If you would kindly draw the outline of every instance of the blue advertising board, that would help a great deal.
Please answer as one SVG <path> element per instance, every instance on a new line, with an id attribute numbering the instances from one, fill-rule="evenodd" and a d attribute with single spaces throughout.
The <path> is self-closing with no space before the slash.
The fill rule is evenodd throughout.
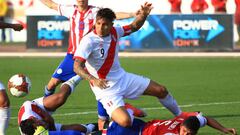
<path id="1" fill-rule="evenodd" d="M 143 27 L 142 27 L 140 31 L 136 32 L 129 36 L 125 37 L 120 40 L 120 46 L 121 50 L 153 50 L 159 51 L 163 50 L 176 51 L 183 51 L 206 50 L 232 50 L 234 42 L 233 41 L 233 16 L 225 14 L 207 14 L 189 15 L 177 14 L 175 15 L 153 15 L 149 16 Z M 116 21 L 116 25 L 122 25 L 131 23 L 133 19 L 124 20 Z"/>
<path id="2" fill-rule="evenodd" d="M 69 22 L 66 17 L 60 16 L 28 16 L 27 19 L 28 28 L 27 29 L 27 48 L 44 48 L 48 49 L 53 48 L 53 49 L 60 48 L 65 48 L 68 46 L 69 28 L 70 30 Z"/>
<path id="3" fill-rule="evenodd" d="M 147 19 L 142 28 L 138 31 L 134 33 L 129 36 L 124 37 L 119 40 L 120 50 L 135 51 L 182 51 L 211 50 L 215 51 L 224 50 L 232 50 L 234 42 L 233 39 L 233 16 L 228 14 L 173 14 L 169 15 L 150 15 Z M 68 45 L 69 27 L 69 23 L 67 18 L 59 16 L 28 16 L 27 19 L 28 26 L 27 33 L 27 47 L 30 48 L 66 48 Z M 134 18 L 129 18 L 131 19 L 118 20 L 113 23 L 116 25 L 126 25 L 131 23 Z"/>

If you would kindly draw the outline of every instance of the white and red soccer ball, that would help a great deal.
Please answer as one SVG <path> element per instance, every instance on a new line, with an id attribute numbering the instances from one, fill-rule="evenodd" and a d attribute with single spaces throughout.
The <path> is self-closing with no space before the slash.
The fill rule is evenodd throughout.
<path id="1" fill-rule="evenodd" d="M 13 96 L 18 97 L 22 97 L 26 96 L 29 92 L 31 88 L 31 82 L 29 78 L 23 74 L 16 74 L 14 75 L 9 79 L 8 84 L 8 89 Z"/>

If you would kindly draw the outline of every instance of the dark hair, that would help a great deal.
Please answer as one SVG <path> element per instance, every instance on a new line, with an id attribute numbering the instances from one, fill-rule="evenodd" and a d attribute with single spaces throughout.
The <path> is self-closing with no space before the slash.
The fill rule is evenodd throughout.
<path id="1" fill-rule="evenodd" d="M 109 20 L 110 21 L 114 21 L 116 19 L 116 15 L 115 14 L 111 9 L 107 8 L 102 8 L 98 10 L 96 17 L 97 19 L 104 18 Z"/>
<path id="2" fill-rule="evenodd" d="M 35 131 L 36 128 L 34 126 L 34 120 L 32 119 L 27 119 L 22 121 L 21 120 L 20 126 L 21 132 L 27 135 L 33 135 Z"/>
<path id="3" fill-rule="evenodd" d="M 184 126 L 189 129 L 192 133 L 197 134 L 197 130 L 198 131 L 200 127 L 200 123 L 197 117 L 195 116 L 191 116 L 189 117 L 183 122 L 183 126 Z"/>

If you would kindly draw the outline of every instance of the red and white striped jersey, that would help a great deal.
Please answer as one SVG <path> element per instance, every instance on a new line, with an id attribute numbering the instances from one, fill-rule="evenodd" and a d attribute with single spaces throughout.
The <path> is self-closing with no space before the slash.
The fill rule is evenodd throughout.
<path id="1" fill-rule="evenodd" d="M 41 108 L 33 101 L 25 101 L 21 107 L 18 113 L 18 123 L 19 125 L 21 121 L 28 119 L 32 117 L 34 117 L 40 120 L 42 120 L 44 116 L 41 112 L 42 112 Z"/>
<path id="2" fill-rule="evenodd" d="M 80 59 L 82 61 L 86 61 L 86 67 L 89 73 L 95 77 L 98 78 L 110 80 L 117 80 L 126 72 L 121 68 L 118 56 L 119 47 L 117 44 L 119 38 L 130 34 L 132 32 L 128 24 L 127 26 L 119 27 L 113 27 L 110 34 L 108 36 L 104 37 L 100 37 L 95 33 L 97 32 L 93 31 L 84 37 L 83 38 L 81 44 L 80 42 L 80 47 L 77 48 L 74 58 L 76 59 Z"/>
<path id="3" fill-rule="evenodd" d="M 69 44 L 68 48 L 67 53 L 72 54 L 74 54 L 76 50 L 76 47 L 80 42 L 83 36 L 85 36 L 92 28 L 93 27 L 96 15 L 99 8 L 92 6 L 88 6 L 88 10 L 87 10 L 84 12 L 79 12 L 76 5 L 67 6 L 65 5 L 59 5 L 59 10 L 60 15 L 64 16 L 68 18 L 70 22 L 70 27 L 69 40 Z"/>

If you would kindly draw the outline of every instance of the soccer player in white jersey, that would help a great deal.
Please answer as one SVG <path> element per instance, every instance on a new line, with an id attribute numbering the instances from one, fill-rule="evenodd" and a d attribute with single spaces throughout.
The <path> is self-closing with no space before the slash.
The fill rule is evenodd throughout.
<path id="1" fill-rule="evenodd" d="M 97 11 L 99 10 L 99 8 L 94 6 L 88 5 L 88 0 L 76 0 L 77 4 L 78 5 L 61 5 L 56 3 L 51 0 L 39 0 L 48 7 L 59 12 L 59 14 L 64 16 L 68 18 L 70 22 L 70 27 L 69 44 L 67 54 L 63 60 L 55 71 L 55 72 L 45 88 L 45 96 L 48 96 L 54 93 L 56 87 L 62 82 L 64 82 L 70 78 L 76 75 L 74 71 L 73 70 L 73 65 L 74 61 L 73 59 L 73 55 L 75 52 L 77 47 L 76 47 L 79 43 L 84 35 L 91 31 L 93 26 Z M 107 119 L 103 110 L 101 103 L 98 103 L 98 109 L 99 123 L 103 123 L 105 119 Z M 133 17 L 134 15 L 138 13 L 139 12 L 134 13 L 130 13 L 118 12 L 117 15 L 117 19 L 121 19 Z M 135 113 L 134 111 L 135 116 L 141 117 L 145 116 L 145 113 L 139 109 L 135 108 Z M 64 99 L 68 99 L 66 97 L 70 95 L 65 95 Z M 126 105 L 131 106 L 133 109 L 134 107 L 129 104 Z M 103 121 L 101 120 L 104 119 Z"/>
<path id="2" fill-rule="evenodd" d="M 96 14 L 99 9 L 100 8 L 90 5 L 88 5 L 88 0 L 76 0 L 77 4 L 78 5 L 61 5 L 51 0 L 39 0 L 48 7 L 59 12 L 59 14 L 68 18 L 70 22 L 70 27 L 69 44 L 67 52 L 67 54 L 56 70 L 51 79 L 45 89 L 45 96 L 51 95 L 55 90 L 56 86 L 72 77 L 76 75 L 74 71 L 73 70 L 73 65 L 74 61 L 73 59 L 73 55 L 75 52 L 77 47 L 76 47 L 80 42 L 83 36 L 85 35 L 92 30 Z M 118 15 L 118 19 L 121 19 L 133 17 L 134 15 L 133 13 L 129 13 L 119 12 Z"/>
<path id="3" fill-rule="evenodd" d="M 8 126 L 10 115 L 10 102 L 6 92 L 6 90 L 2 82 L 0 82 L 0 135 L 5 135 L 5 132 Z"/>
<path id="4" fill-rule="evenodd" d="M 19 110 L 18 117 L 18 123 L 20 127 L 20 132 L 21 132 L 27 135 L 31 135 L 34 134 L 35 130 L 36 130 L 37 126 L 44 126 L 44 128 L 50 131 L 60 131 L 57 133 L 61 133 L 61 131 L 68 130 L 72 130 L 79 131 L 82 133 L 87 134 L 91 132 L 94 128 L 93 124 L 89 125 L 73 124 L 67 125 L 55 124 L 54 120 L 51 114 L 62 105 L 62 101 L 61 93 L 72 93 L 75 87 L 79 82 L 80 81 L 80 77 L 79 76 L 75 76 L 63 83 L 59 90 L 62 92 L 58 92 L 47 97 L 44 97 L 38 98 L 32 101 L 25 101 Z"/>
<path id="5" fill-rule="evenodd" d="M 162 104 L 168 109 L 176 116 L 180 115 L 181 111 L 177 104 L 177 103 L 164 86 L 157 83 L 147 78 L 137 75 L 126 72 L 120 65 L 118 54 L 118 48 L 117 43 L 119 38 L 130 34 L 136 31 L 141 28 L 150 12 L 153 8 L 151 3 L 146 2 L 145 4 L 140 7 L 139 13 L 131 24 L 125 26 L 117 27 L 113 27 L 113 22 L 116 17 L 114 12 L 111 9 L 107 8 L 100 9 L 97 14 L 96 19 L 95 29 L 87 35 L 83 37 L 82 41 L 76 51 L 74 56 L 75 60 L 74 67 L 74 71 L 80 76 L 90 82 L 92 91 L 95 93 L 96 99 L 100 101 L 103 105 L 110 117 L 121 126 L 126 127 L 131 126 L 132 122 L 132 119 L 124 107 L 124 98 L 132 99 L 136 99 L 141 95 L 149 95 L 157 97 Z M 84 70 L 85 65 L 88 71 Z"/>

